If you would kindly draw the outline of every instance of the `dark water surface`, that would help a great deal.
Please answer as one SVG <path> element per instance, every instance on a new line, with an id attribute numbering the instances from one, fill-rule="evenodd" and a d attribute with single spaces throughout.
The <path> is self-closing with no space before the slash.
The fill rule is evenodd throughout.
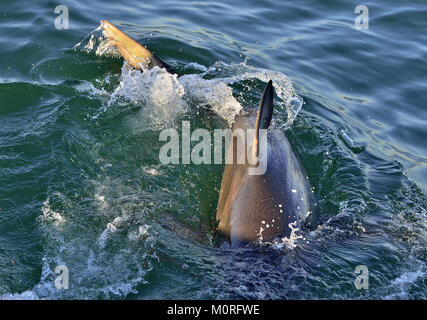
<path id="1" fill-rule="evenodd" d="M 426 299 L 427 185 L 427 3 L 423 1 L 369 1 L 369 30 L 357 30 L 354 25 L 356 1 L 135 1 L 1 1 L 0 17 L 0 298 L 142 299 L 159 298 L 205 299 L 312 299 Z M 212 243 L 217 202 L 223 169 L 222 165 L 164 165 L 159 162 L 159 134 L 163 128 L 180 128 L 183 120 L 190 121 L 192 128 L 225 128 L 235 110 L 256 108 L 262 89 L 270 77 L 276 84 L 275 125 L 282 126 L 305 169 L 318 201 L 320 225 L 313 230 L 304 230 L 300 239 L 279 247 L 264 246 L 240 251 L 216 248 Z M 91 36 L 102 18 L 110 20 L 172 65 L 182 77 L 178 79 L 156 70 L 142 74 L 130 72 L 119 58 L 96 53 L 99 43 L 91 47 Z M 70 29 L 56 30 L 54 9 L 59 3 L 69 7 Z M 69 270 L 69 290 L 59 290 L 54 287 L 55 267 L 64 264 Z M 369 290 L 357 290 L 353 282 L 358 264 L 369 268 Z M 289 98 L 294 92 L 286 75 L 304 102 L 292 125 L 284 125 L 292 111 Z"/>

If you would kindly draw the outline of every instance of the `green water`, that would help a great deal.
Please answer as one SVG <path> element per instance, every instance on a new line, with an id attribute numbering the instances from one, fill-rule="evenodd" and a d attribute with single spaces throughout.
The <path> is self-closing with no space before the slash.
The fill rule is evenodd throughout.
<path id="1" fill-rule="evenodd" d="M 427 118 L 425 103 L 427 96 L 427 4 L 423 1 L 371 1 L 363 3 L 369 7 L 369 30 L 357 30 L 354 25 L 356 1 L 298 1 L 218 1 L 212 2 L 168 1 L 62 1 L 69 9 L 70 29 L 55 29 L 55 1 L 4 1 L 0 7 L 0 298 L 84 299 L 362 299 L 426 299 L 426 265 L 427 155 L 425 145 Z M 233 110 L 255 108 L 268 77 L 273 79 L 278 93 L 273 122 L 284 130 L 307 173 L 319 205 L 319 227 L 305 231 L 294 247 L 229 250 L 212 245 L 216 207 L 224 165 L 163 165 L 159 159 L 161 129 L 180 128 L 183 120 L 191 122 L 191 128 L 226 128 Z M 156 70 L 142 74 L 128 71 L 120 58 L 97 54 L 86 45 L 101 19 L 109 19 L 169 63 L 183 77 L 175 78 Z M 305 101 L 291 126 L 285 98 L 294 91 Z M 369 270 L 369 290 L 356 290 L 354 283 L 356 265 L 366 265 Z M 69 290 L 59 290 L 54 287 L 55 267 L 64 264 L 69 270 Z"/>

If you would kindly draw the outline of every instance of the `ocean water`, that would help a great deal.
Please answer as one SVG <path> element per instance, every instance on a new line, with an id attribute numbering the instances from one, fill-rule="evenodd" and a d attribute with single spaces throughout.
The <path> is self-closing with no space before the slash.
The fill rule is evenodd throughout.
<path id="1" fill-rule="evenodd" d="M 0 299 L 426 299 L 427 123 L 427 5 L 425 1 L 325 1 L 158 1 L 70 1 L 2 1 L 0 14 Z M 180 129 L 183 121 L 189 121 L 192 128 L 227 128 L 239 110 L 254 110 L 267 80 L 272 79 L 276 89 L 274 123 L 283 129 L 307 174 L 318 202 L 319 226 L 302 232 L 302 236 L 282 245 L 233 250 L 214 246 L 215 216 L 224 165 L 163 165 L 159 160 L 159 133 L 166 128 Z M 119 56 L 102 50 L 102 36 L 97 28 L 103 18 L 111 21 L 162 58 L 176 70 L 180 78 L 155 69 L 142 73 L 130 70 Z M 60 3 L 69 9 L 68 29 L 55 28 L 55 7 Z M 69 273 L 69 289 L 55 288 L 56 267 L 67 266 Z M 369 288 L 357 290 L 355 268 L 363 264 L 369 272 Z M 369 29 L 358 29 L 356 7 L 362 4 L 369 8 Z"/>

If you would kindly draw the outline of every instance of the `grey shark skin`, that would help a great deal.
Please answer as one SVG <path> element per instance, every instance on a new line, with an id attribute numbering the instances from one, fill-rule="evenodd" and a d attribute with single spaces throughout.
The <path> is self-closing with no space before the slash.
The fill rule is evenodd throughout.
<path id="1" fill-rule="evenodd" d="M 273 109 L 273 87 L 271 79 L 265 89 L 259 106 L 258 115 L 237 115 L 231 131 L 239 129 L 245 130 L 256 128 L 267 129 L 267 150 L 265 158 L 258 161 L 265 161 L 266 169 L 264 174 L 256 175 L 249 174 L 249 170 L 252 166 L 248 160 L 243 164 L 237 164 L 237 160 L 225 166 L 218 203 L 216 218 L 219 222 L 218 227 L 218 234 L 223 236 L 231 242 L 231 248 L 237 248 L 242 247 L 249 243 L 260 239 L 270 241 L 276 238 L 290 237 L 292 229 L 299 228 L 305 219 L 311 212 L 311 197 L 309 183 L 297 158 L 294 153 L 288 140 L 281 130 L 270 126 L 270 122 Z M 230 143 L 227 155 L 235 160 L 242 156 L 248 157 L 249 152 L 245 150 L 245 155 L 237 154 L 236 143 Z M 257 139 L 255 134 L 253 138 L 249 137 L 246 150 L 252 150 Z"/>

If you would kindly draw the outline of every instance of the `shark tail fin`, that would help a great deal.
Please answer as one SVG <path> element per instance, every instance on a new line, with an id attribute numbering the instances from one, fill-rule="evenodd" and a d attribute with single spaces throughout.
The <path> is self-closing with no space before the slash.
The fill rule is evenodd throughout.
<path id="1" fill-rule="evenodd" d="M 266 86 L 262 95 L 259 106 L 256 120 L 255 127 L 254 148 L 253 146 L 254 155 L 252 156 L 258 157 L 259 153 L 259 129 L 267 129 L 269 126 L 272 118 L 273 108 L 274 88 L 271 79 Z"/>
<path id="2" fill-rule="evenodd" d="M 144 67 L 147 68 L 151 68 L 155 66 L 158 66 L 165 69 L 171 73 L 175 73 L 170 67 L 159 58 L 143 46 L 122 31 L 107 20 L 102 20 L 101 25 L 111 45 L 114 45 L 118 50 L 124 59 L 129 65 L 135 69 L 142 71 Z"/>

